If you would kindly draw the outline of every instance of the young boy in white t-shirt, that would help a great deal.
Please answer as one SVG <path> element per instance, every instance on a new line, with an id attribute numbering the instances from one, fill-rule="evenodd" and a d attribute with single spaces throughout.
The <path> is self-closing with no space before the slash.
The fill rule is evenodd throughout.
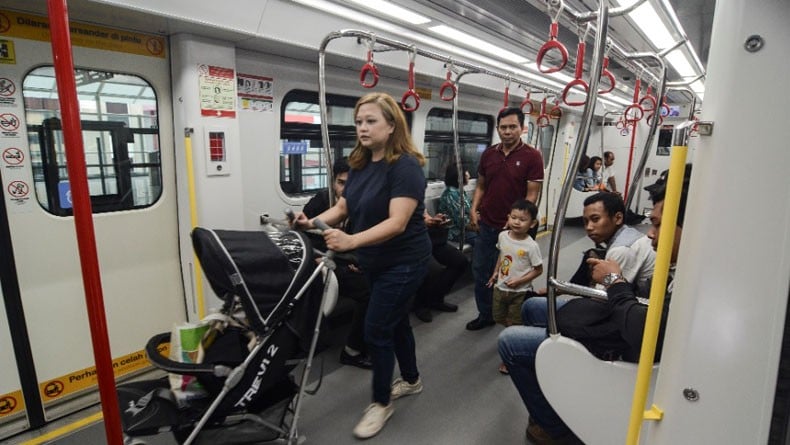
<path id="1" fill-rule="evenodd" d="M 500 252 L 496 266 L 493 273 L 488 282 L 489 287 L 494 286 L 492 312 L 494 321 L 505 326 L 518 325 L 522 324 L 521 313 L 521 307 L 528 294 L 533 292 L 532 281 L 543 273 L 542 259 L 539 247 L 536 241 L 529 236 L 530 229 L 537 225 L 537 208 L 534 203 L 524 199 L 519 199 L 513 204 L 508 216 L 507 229 L 500 232 L 497 245 Z M 507 369 L 504 364 L 500 364 L 499 371 L 507 375 Z"/>

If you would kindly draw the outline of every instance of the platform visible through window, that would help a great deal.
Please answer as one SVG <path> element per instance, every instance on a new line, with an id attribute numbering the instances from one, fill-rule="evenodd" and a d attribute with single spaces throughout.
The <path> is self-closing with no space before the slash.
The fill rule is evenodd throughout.
<path id="1" fill-rule="evenodd" d="M 162 185 L 157 100 L 154 90 L 148 82 L 135 75 L 77 68 L 75 74 L 89 190 L 94 214 L 147 207 L 157 201 L 162 193 Z M 36 197 L 40 205 L 50 213 L 60 216 L 70 216 L 72 212 L 61 117 L 54 68 L 47 66 L 34 69 L 23 80 L 23 94 Z"/>

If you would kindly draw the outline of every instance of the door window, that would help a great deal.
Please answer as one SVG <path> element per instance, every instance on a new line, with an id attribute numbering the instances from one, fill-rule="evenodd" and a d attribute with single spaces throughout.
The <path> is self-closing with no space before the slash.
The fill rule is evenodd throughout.
<path id="1" fill-rule="evenodd" d="M 149 83 L 135 75 L 76 68 L 75 73 L 89 192 L 94 213 L 100 213 L 150 207 L 161 196 L 162 186 L 157 104 L 155 92 Z M 72 216 L 72 204 L 58 95 L 53 67 L 40 67 L 30 72 L 24 79 L 23 90 L 28 135 L 37 200 L 44 209 L 58 216 Z"/>

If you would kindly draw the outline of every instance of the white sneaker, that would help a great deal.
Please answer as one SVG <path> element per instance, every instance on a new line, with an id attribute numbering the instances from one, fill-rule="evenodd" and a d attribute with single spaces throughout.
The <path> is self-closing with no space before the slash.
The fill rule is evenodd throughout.
<path id="1" fill-rule="evenodd" d="M 391 402 L 386 407 L 378 403 L 371 403 L 365 410 L 361 419 L 353 431 L 354 435 L 360 439 L 366 439 L 374 436 L 379 433 L 395 410 Z"/>
<path id="2" fill-rule="evenodd" d="M 391 401 L 405 396 L 421 393 L 423 389 L 423 385 L 420 378 L 414 383 L 410 383 L 399 377 L 392 383 L 391 390 Z"/>

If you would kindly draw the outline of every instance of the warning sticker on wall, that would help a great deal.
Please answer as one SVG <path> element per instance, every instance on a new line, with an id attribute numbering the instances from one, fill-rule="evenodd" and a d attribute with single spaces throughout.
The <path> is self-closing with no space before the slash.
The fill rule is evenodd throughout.
<path id="1" fill-rule="evenodd" d="M 11 416 L 17 413 L 24 411 L 25 407 L 22 391 L 16 391 L 11 393 L 3 395 L 0 395 L 0 418 Z"/>
<path id="2" fill-rule="evenodd" d="M 161 58 L 165 58 L 165 37 L 78 23 L 70 22 L 69 26 L 72 45 Z M 0 36 L 14 37 L 42 41 L 51 41 L 51 36 L 48 17 L 18 13 L 10 11 L 0 10 Z M 13 53 L 13 41 L 10 46 L 11 53 L 8 60 L 14 60 Z M 15 63 L 15 61 L 7 61 L 0 57 L 0 63 Z M 10 42 L 6 40 L 0 40 L 0 48 L 2 48 L 2 42 Z"/>
<path id="3" fill-rule="evenodd" d="M 16 64 L 15 55 L 14 42 L 10 40 L 4 40 L 0 39 L 0 64 Z"/>
<path id="4" fill-rule="evenodd" d="M 228 68 L 224 68 L 202 64 L 198 66 L 199 80 L 198 78 L 201 114 L 204 116 L 223 117 L 228 117 L 235 118 L 235 98 L 236 94 L 235 85 L 235 70 Z"/>
<path id="5" fill-rule="evenodd" d="M 0 77 L 0 107 L 16 107 L 17 103 L 16 98 L 14 94 L 16 91 L 16 87 L 15 83 L 11 80 L 7 78 Z"/>
<path id="6" fill-rule="evenodd" d="M 239 109 L 251 111 L 273 111 L 273 102 L 274 98 L 273 87 L 273 78 L 239 73 L 237 77 L 238 105 Z"/>
<path id="7" fill-rule="evenodd" d="M 48 403 L 67 395 L 91 388 L 98 384 L 97 372 L 95 367 L 89 367 L 63 376 L 40 383 L 39 388 L 43 402 Z M 113 371 L 116 378 L 150 366 L 145 351 L 141 350 L 115 359 L 112 362 Z M 164 344 L 159 347 L 158 352 L 165 356 L 169 356 L 169 344 Z"/>

